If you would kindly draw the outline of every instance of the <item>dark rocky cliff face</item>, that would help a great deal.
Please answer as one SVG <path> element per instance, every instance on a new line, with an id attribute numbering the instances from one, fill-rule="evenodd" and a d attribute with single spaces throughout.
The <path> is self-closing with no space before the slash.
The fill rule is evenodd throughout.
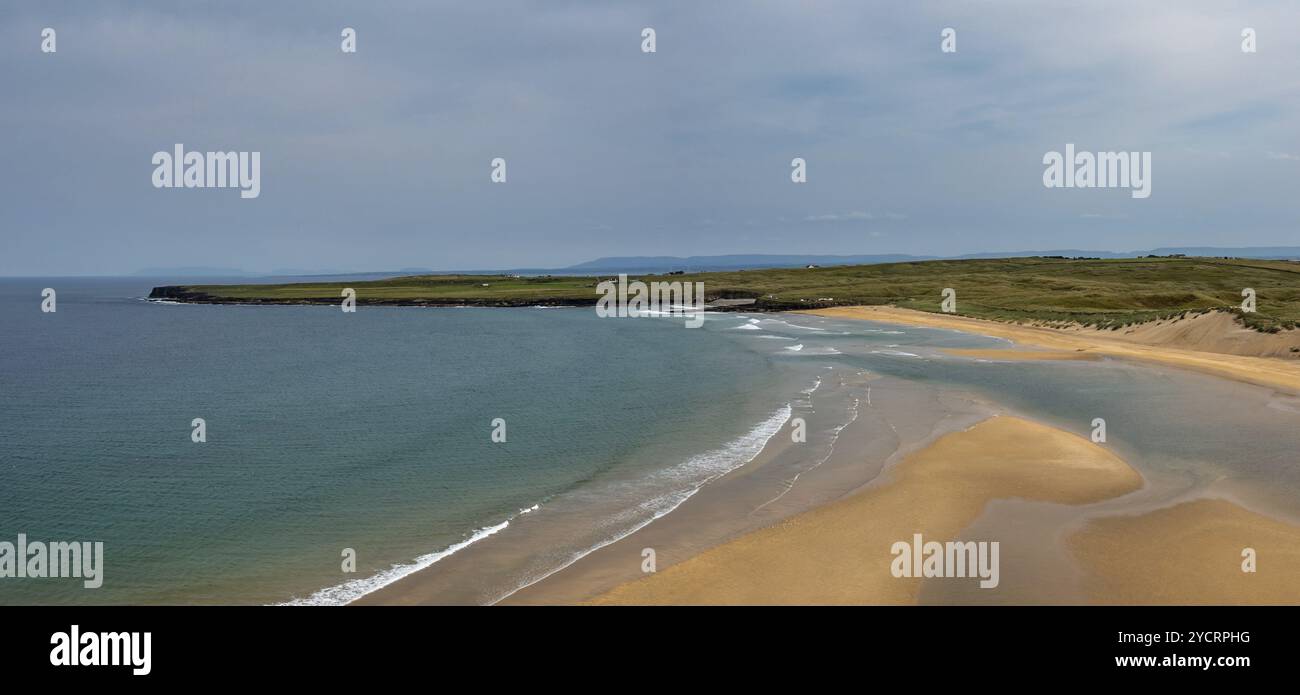
<path id="1" fill-rule="evenodd" d="M 195 302 L 210 301 L 214 300 L 211 296 L 204 293 L 190 291 L 187 287 L 181 286 L 161 286 L 152 288 L 148 299 L 167 299 L 177 301 L 190 301 Z"/>

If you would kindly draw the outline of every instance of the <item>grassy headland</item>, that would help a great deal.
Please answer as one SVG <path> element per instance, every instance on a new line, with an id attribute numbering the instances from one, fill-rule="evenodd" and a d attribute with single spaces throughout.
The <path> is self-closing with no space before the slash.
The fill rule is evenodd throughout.
<path id="1" fill-rule="evenodd" d="M 1164 318 L 1215 310 L 1234 310 L 1249 327 L 1271 332 L 1295 327 L 1300 320 L 1300 262 L 1190 257 L 1123 259 L 1075 259 L 1034 257 L 1006 259 L 946 260 L 817 268 L 777 269 L 640 276 L 632 279 L 704 282 L 707 299 L 754 299 L 744 310 L 771 311 L 858 305 L 888 305 L 938 313 L 944 287 L 956 290 L 958 314 L 997 321 L 1080 324 L 1102 328 L 1117 328 Z M 603 278 L 582 276 L 422 275 L 371 281 L 312 283 L 172 286 L 155 288 L 150 297 L 203 303 L 339 303 L 344 286 L 356 289 L 358 304 L 453 306 L 594 305 L 598 296 L 596 285 Z M 1243 287 L 1257 292 L 1257 312 L 1240 312 Z"/>

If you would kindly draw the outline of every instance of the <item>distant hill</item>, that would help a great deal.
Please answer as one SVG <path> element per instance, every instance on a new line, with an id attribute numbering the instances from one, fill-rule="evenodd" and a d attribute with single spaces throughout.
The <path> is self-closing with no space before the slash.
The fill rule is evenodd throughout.
<path id="1" fill-rule="evenodd" d="M 1091 258 L 1116 259 L 1121 258 L 1132 258 L 1150 254 L 1152 252 L 1120 252 L 1074 249 L 1055 249 L 1053 250 L 1027 251 L 1010 251 L 984 252 L 945 257 L 946 260 L 1040 257 Z"/>
<path id="2" fill-rule="evenodd" d="M 842 255 L 797 254 L 741 254 L 689 256 L 641 256 L 605 257 L 561 268 L 533 268 L 454 270 L 436 270 L 420 267 L 409 267 L 394 271 L 359 271 L 279 268 L 267 273 L 253 273 L 244 270 L 202 267 L 155 268 L 139 270 L 135 275 L 157 277 L 288 277 L 385 276 L 447 274 L 514 274 L 531 276 L 553 274 L 590 275 L 617 273 L 644 274 L 680 271 L 689 272 L 729 271 L 744 269 L 799 268 L 814 265 L 823 267 L 942 260 L 1050 257 L 1115 259 L 1175 255 L 1283 260 L 1300 259 L 1300 246 L 1292 247 L 1165 247 L 1151 250 L 1123 252 L 1071 249 L 1009 251 L 992 251 L 949 256 L 929 256 L 902 254 Z"/>
<path id="3" fill-rule="evenodd" d="M 155 277 L 252 277 L 258 275 L 239 269 L 192 266 L 186 267 L 159 267 L 142 269 L 135 272 L 134 276 Z"/>
<path id="4" fill-rule="evenodd" d="M 753 254 L 679 257 L 659 256 L 603 257 L 554 271 L 585 274 L 603 272 L 653 273 L 675 271 L 698 272 L 751 269 L 804 267 L 808 265 L 827 266 L 862 265 L 933 260 L 984 259 L 1035 257 L 1096 258 L 1107 259 L 1134 258 L 1152 255 L 1164 256 L 1180 254 L 1188 256 L 1229 257 L 1260 259 L 1300 259 L 1300 246 L 1294 247 L 1167 247 L 1149 250 L 1121 252 L 1077 249 L 995 251 L 946 256 L 922 256 L 903 254 L 854 255 L 809 255 Z"/>

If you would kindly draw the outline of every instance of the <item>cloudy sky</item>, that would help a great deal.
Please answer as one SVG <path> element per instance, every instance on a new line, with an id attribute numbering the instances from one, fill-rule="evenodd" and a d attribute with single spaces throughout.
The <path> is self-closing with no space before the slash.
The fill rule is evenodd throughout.
<path id="1" fill-rule="evenodd" d="M 1127 250 L 1174 245 L 1300 245 L 1300 4 L 1273 2 L 727 2 L 495 2 L 7 2 L 0 10 L 0 275 L 115 274 L 162 266 L 376 270 L 418 266 L 442 269 L 561 266 L 602 256 L 740 253 L 906 253 L 948 255 L 981 251 L 1068 248 Z M 1126 190 L 1044 189 L 1042 156 L 1068 143 L 1089 151 L 1151 151 L 1153 159 L 1152 197 L 1134 200 Z M 247 201 L 234 190 L 155 189 L 151 156 L 180 142 L 192 149 L 261 152 L 261 196 Z M 808 161 L 808 184 L 790 183 L 790 160 Z M 357 53 L 340 52 L 342 27 L 358 30 Z M 508 183 L 490 182 L 490 161 L 507 159 Z M 42 27 L 57 31 L 57 54 L 40 52 Z M 957 29 L 957 53 L 939 51 L 944 27 Z M 657 53 L 641 53 L 641 28 L 657 31 Z M 1241 52 L 1244 27 L 1257 31 L 1258 53 Z"/>

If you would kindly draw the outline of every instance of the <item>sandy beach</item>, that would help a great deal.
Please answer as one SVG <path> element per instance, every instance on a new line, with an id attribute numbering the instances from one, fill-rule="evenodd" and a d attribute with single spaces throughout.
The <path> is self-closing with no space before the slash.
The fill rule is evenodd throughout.
<path id="1" fill-rule="evenodd" d="M 1300 362 L 1278 357 L 1292 354 L 1289 347 L 1300 340 L 1294 333 L 1263 334 L 1235 325 L 1227 314 L 1208 314 L 1177 322 L 1169 321 L 1123 331 L 1103 331 L 1078 327 L 1065 329 L 995 322 L 953 315 L 931 313 L 887 306 L 834 307 L 804 312 L 825 317 L 859 319 L 915 326 L 949 329 L 1007 339 L 1023 346 L 1147 361 L 1196 370 L 1223 377 L 1300 393 Z"/>
<path id="2" fill-rule="evenodd" d="M 1016 417 L 1000 416 L 947 436 L 907 458 L 884 480 L 848 497 L 714 547 L 659 572 L 619 586 L 586 602 L 592 605 L 909 605 L 918 603 L 923 586 L 974 579 L 898 577 L 891 575 L 891 544 L 918 534 L 929 540 L 1011 540 L 1003 534 L 970 537 L 962 532 L 979 519 L 993 500 L 1020 500 L 1061 505 L 1086 505 L 1118 498 L 1142 488 L 1142 477 L 1119 457 L 1079 436 Z M 1300 604 L 1300 528 L 1220 499 L 1198 499 L 1134 515 L 1099 516 L 1065 537 L 1059 547 L 1077 566 L 1083 592 L 1070 603 L 1146 605 L 1157 604 Z M 932 592 L 930 602 L 980 603 L 983 596 L 973 585 L 946 598 L 942 592 Z M 1021 603 L 1040 592 L 1019 595 L 1014 588 L 998 597 L 998 603 Z M 1243 549 L 1255 551 L 1255 572 L 1242 571 Z M 1002 517 L 1000 523 L 1014 526 L 1034 522 L 1034 516 Z M 1052 553 L 1054 548 L 1035 548 L 1033 553 Z"/>
<path id="3" fill-rule="evenodd" d="M 908 457 L 881 480 L 852 495 L 719 545 L 649 576 L 619 586 L 589 601 L 595 604 L 917 604 L 924 583 L 969 580 L 896 577 L 890 571 L 890 545 L 918 533 L 935 540 L 960 539 L 996 499 L 1080 506 L 1123 497 L 1143 487 L 1142 476 L 1112 452 L 1079 436 L 1021 418 L 1001 416 L 946 436 Z M 1054 541 L 1080 577 L 1077 602 L 1117 604 L 1300 604 L 1300 527 L 1257 513 L 1224 499 L 1193 499 L 1128 514 L 1100 513 Z M 1300 366 L 1277 358 L 1186 348 L 1211 345 L 1204 334 L 1186 340 L 1187 326 L 1105 335 L 1101 332 L 1012 325 L 885 307 L 852 307 L 807 313 L 949 329 L 1009 339 L 1018 345 L 1007 349 L 951 349 L 949 354 L 996 361 L 1126 358 L 1185 368 L 1240 381 L 1292 391 L 1300 390 Z M 1228 341 L 1231 351 L 1279 351 L 1277 336 L 1266 336 L 1259 347 L 1237 337 Z M 1252 572 L 1243 571 L 1243 551 L 1253 549 L 1256 562 Z M 978 590 L 952 593 L 962 602 L 979 601 Z M 1203 331 L 1210 321 L 1231 320 L 1220 316 L 1203 319 L 1192 332 Z"/>
<path id="4" fill-rule="evenodd" d="M 967 430 L 947 435 L 906 459 L 885 480 L 843 500 L 803 514 L 722 545 L 645 578 L 623 585 L 593 600 L 594 604 L 911 604 L 925 579 L 892 576 L 890 545 L 918 533 L 940 542 L 957 538 L 994 498 L 1018 498 L 1073 505 L 1114 498 L 1142 487 L 1142 477 L 1117 456 L 1079 436 L 1023 419 L 1004 416 L 988 419 Z"/>
<path id="5" fill-rule="evenodd" d="M 1088 360 L 1096 360 L 1101 358 L 1099 354 L 1079 350 L 1074 351 L 1042 349 L 1027 350 L 1015 349 L 943 349 L 945 354 L 995 361 L 1020 361 L 1043 360 L 1053 361 Z"/>

